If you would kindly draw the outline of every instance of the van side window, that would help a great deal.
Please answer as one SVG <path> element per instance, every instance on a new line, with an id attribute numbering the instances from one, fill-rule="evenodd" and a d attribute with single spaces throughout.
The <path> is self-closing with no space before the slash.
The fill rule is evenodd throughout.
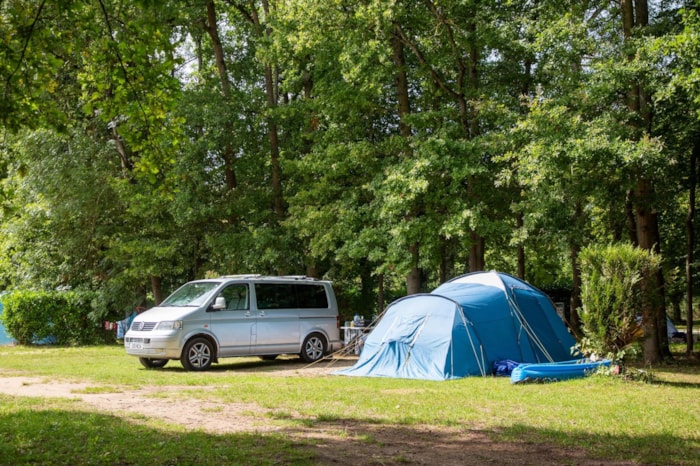
<path id="1" fill-rule="evenodd" d="M 248 290 L 248 286 L 244 284 L 235 284 L 228 286 L 222 290 L 219 296 L 223 296 L 226 301 L 226 310 L 249 310 Z"/>
<path id="2" fill-rule="evenodd" d="M 327 296 L 324 287 L 320 285 L 303 285 L 294 285 L 297 299 L 297 307 L 302 308 L 308 308 L 325 309 L 329 307 Z"/>
<path id="3" fill-rule="evenodd" d="M 256 283 L 255 286 L 258 309 L 273 309 L 296 308 L 293 288 L 293 284 L 264 284 Z"/>
<path id="4" fill-rule="evenodd" d="M 316 308 L 326 309 L 329 307 L 328 300 L 325 289 L 322 285 L 308 284 L 280 284 L 256 283 L 255 286 L 258 309 L 292 309 L 299 308 L 303 309 Z"/>

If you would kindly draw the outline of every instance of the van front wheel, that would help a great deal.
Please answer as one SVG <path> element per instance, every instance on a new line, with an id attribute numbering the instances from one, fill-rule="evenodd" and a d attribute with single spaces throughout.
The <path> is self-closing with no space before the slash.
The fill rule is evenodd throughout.
<path id="1" fill-rule="evenodd" d="M 209 369 L 212 363 L 214 350 L 212 343 L 205 338 L 200 337 L 188 341 L 183 350 L 181 357 L 181 362 L 184 368 L 189 371 L 203 371 Z"/>
<path id="2" fill-rule="evenodd" d="M 305 338 L 300 356 L 303 361 L 310 363 L 320 360 L 326 352 L 326 342 L 324 337 L 317 333 L 312 333 Z"/>

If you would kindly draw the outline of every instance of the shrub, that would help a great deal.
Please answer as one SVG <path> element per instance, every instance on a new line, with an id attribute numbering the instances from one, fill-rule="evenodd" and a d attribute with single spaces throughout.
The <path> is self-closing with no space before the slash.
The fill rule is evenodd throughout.
<path id="1" fill-rule="evenodd" d="M 584 337 L 581 341 L 580 348 L 584 354 L 595 353 L 599 355 L 621 360 L 632 351 L 631 345 L 642 336 L 640 321 L 644 306 L 650 303 L 642 285 L 644 279 L 660 266 L 661 258 L 647 250 L 641 249 L 628 244 L 605 245 L 593 245 L 582 250 L 580 257 L 582 281 L 581 297 L 582 305 L 580 312 Z"/>
<path id="2" fill-rule="evenodd" d="M 5 327 L 8 333 L 21 344 L 29 344 L 46 341 L 63 345 L 75 345 L 96 343 L 104 338 L 100 323 L 92 320 L 92 303 L 96 295 L 92 292 L 78 291 L 16 291 L 2 296 L 4 308 L 2 318 Z"/>

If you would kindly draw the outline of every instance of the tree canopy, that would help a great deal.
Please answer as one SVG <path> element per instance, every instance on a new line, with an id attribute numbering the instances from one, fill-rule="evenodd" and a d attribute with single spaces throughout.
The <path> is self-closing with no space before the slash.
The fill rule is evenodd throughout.
<path id="1" fill-rule="evenodd" d="M 97 292 L 108 314 L 159 300 L 185 280 L 211 275 L 238 273 L 304 274 L 335 279 L 346 314 L 378 312 L 391 297 L 427 290 L 460 273 L 492 268 L 518 275 L 540 287 L 571 290 L 571 324 L 576 328 L 580 288 L 579 251 L 593 243 L 627 242 L 661 255 L 653 289 L 670 304 L 686 301 L 685 317 L 692 312 L 695 253 L 694 195 L 700 136 L 700 22 L 697 3 L 636 0 L 534 1 L 278 0 L 131 0 L 2 1 L 0 13 L 0 288 L 75 288 Z M 651 359 L 663 356 L 665 342 L 660 334 L 646 350 Z M 647 328 L 658 328 L 664 305 L 644 315 Z"/>

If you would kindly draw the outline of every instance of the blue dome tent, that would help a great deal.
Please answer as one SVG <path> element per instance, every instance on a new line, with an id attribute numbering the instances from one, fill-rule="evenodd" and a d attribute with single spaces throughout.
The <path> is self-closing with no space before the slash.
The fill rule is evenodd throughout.
<path id="1" fill-rule="evenodd" d="M 511 360 L 521 363 L 539 363 L 571 360 L 571 348 L 576 344 L 547 295 L 525 282 L 509 275 L 497 272 L 475 272 L 458 277 L 445 283 L 429 294 L 411 295 L 393 302 L 386 310 L 374 329 L 367 335 L 361 355 L 354 366 L 335 372 L 341 375 L 387 377 L 432 380 L 443 380 L 475 375 L 490 375 L 495 361 Z"/>

